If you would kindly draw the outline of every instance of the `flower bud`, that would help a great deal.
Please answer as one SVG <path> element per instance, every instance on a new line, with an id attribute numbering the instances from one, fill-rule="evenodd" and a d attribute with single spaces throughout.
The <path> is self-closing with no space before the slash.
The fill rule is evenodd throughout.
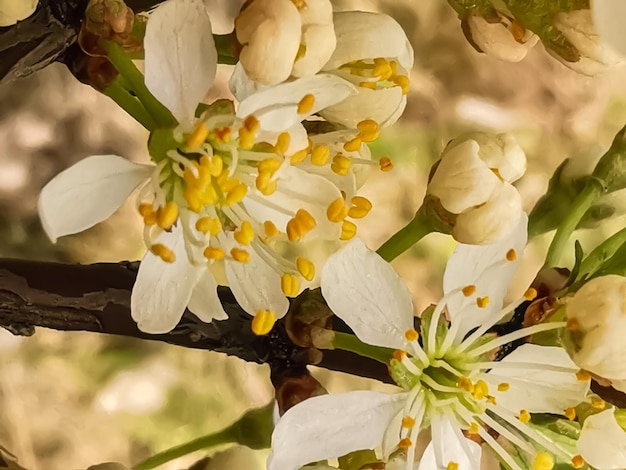
<path id="1" fill-rule="evenodd" d="M 463 22 L 463 29 L 467 39 L 476 50 L 498 59 L 511 62 L 518 62 L 525 58 L 529 50 L 536 45 L 539 39 L 536 35 L 522 26 L 518 23 L 499 13 L 495 13 L 498 17 L 489 19 L 477 14 L 470 14 Z"/>
<path id="2" fill-rule="evenodd" d="M 38 0 L 3 0 L 0 4 L 0 27 L 10 26 L 30 16 L 35 10 L 38 4 Z"/>
<path id="3" fill-rule="evenodd" d="M 554 18 L 554 25 L 573 47 L 573 51 L 566 48 L 552 48 L 547 44 L 548 52 L 570 69 L 588 76 L 593 76 L 606 71 L 620 62 L 620 57 L 611 49 L 600 43 L 598 34 L 592 20 L 591 11 L 586 9 L 557 13 Z"/>
<path id="4" fill-rule="evenodd" d="M 493 243 L 510 232 L 520 219 L 522 212 L 521 196 L 511 183 L 523 175 L 526 165 L 525 154 L 512 137 L 504 134 L 494 135 L 476 133 L 451 141 L 444 151 L 432 174 L 427 190 L 427 195 L 432 196 L 435 201 L 435 210 L 445 224 L 447 220 L 453 236 L 460 242 L 470 244 L 482 244 Z"/>
<path id="5" fill-rule="evenodd" d="M 618 275 L 608 275 L 593 279 L 585 284 L 573 297 L 568 300 L 566 309 L 570 334 L 575 347 L 571 357 L 579 367 L 599 376 L 607 379 L 626 380 L 626 363 L 623 359 L 626 354 L 626 343 L 622 334 L 626 329 L 626 278 Z"/>

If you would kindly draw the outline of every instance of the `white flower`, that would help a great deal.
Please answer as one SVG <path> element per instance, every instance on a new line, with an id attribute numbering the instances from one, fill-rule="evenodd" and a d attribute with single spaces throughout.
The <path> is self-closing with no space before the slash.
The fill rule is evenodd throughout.
<path id="1" fill-rule="evenodd" d="M 394 124 L 404 111 L 409 84 L 409 73 L 413 65 L 413 50 L 401 26 L 392 18 L 386 14 L 358 11 L 349 11 L 334 13 L 335 33 L 337 37 L 337 45 L 331 57 L 321 70 L 337 74 L 358 86 L 359 93 L 350 97 L 338 104 L 325 109 L 320 114 L 329 121 L 353 128 L 364 119 L 374 120 L 382 127 Z"/>
<path id="2" fill-rule="evenodd" d="M 513 137 L 506 134 L 494 135 L 475 133 L 453 140 L 445 149 L 428 184 L 427 194 L 436 198 L 444 210 L 456 217 L 452 224 L 452 234 L 459 242 L 473 244 L 486 244 L 495 242 L 508 234 L 518 223 L 523 212 L 520 195 L 511 183 L 520 178 L 524 173 L 526 166 L 525 154 Z"/>
<path id="3" fill-rule="evenodd" d="M 30 16 L 36 9 L 38 4 L 38 0 L 0 0 L 0 27 L 4 27 L 13 25 L 22 20 Z"/>
<path id="4" fill-rule="evenodd" d="M 618 425 L 615 415 L 615 410 L 611 408 L 590 416 L 585 419 L 577 444 L 580 454 L 588 464 L 599 470 L 614 470 L 626 468 L 626 433 L 623 428 Z"/>
<path id="5" fill-rule="evenodd" d="M 626 19 L 626 3 L 613 0 L 592 0 L 591 4 L 593 20 L 595 27 L 599 34 L 601 42 L 611 47 L 616 51 L 622 54 L 622 56 L 626 56 L 626 35 L 624 31 L 624 22 Z"/>
<path id="6" fill-rule="evenodd" d="M 316 278 L 315 265 L 292 248 L 278 249 L 311 237 L 334 240 L 345 237 L 343 219 L 327 217 L 328 208 L 342 198 L 340 190 L 331 180 L 291 165 L 291 157 L 309 153 L 307 133 L 299 121 L 354 92 L 354 86 L 338 77 L 324 74 L 307 77 L 260 92 L 243 101 L 235 114 L 233 103 L 224 100 L 214 103 L 197 119 L 193 117 L 196 107 L 214 77 L 214 51 L 209 20 L 199 0 L 171 0 L 158 7 L 149 19 L 146 35 L 146 82 L 152 91 L 182 122 L 175 130 L 161 129 L 152 133 L 148 147 L 156 166 L 134 164 L 112 154 L 87 158 L 57 176 L 42 191 L 38 207 L 45 230 L 52 239 L 86 229 L 110 216 L 137 187 L 143 185 L 138 196 L 138 208 L 145 222 L 144 239 L 149 251 L 141 264 L 131 299 L 131 313 L 141 330 L 152 333 L 168 332 L 177 324 L 186 306 L 203 321 L 226 318 L 216 293 L 217 284 L 228 284 L 243 309 L 255 317 L 252 329 L 259 334 L 267 332 L 288 309 L 287 296 L 294 296 Z"/>
<path id="7" fill-rule="evenodd" d="M 555 51 L 548 49 L 550 54 L 570 69 L 588 76 L 593 76 L 604 72 L 620 63 L 621 59 L 615 51 L 601 43 L 589 9 L 583 9 L 557 13 L 554 19 L 554 24 L 574 47 L 579 56 L 576 60 L 569 60 L 564 58 Z"/>
<path id="8" fill-rule="evenodd" d="M 512 62 L 518 62 L 524 59 L 530 49 L 536 45 L 539 40 L 538 36 L 533 33 L 514 21 L 503 15 L 499 14 L 500 21 L 490 21 L 479 14 L 470 14 L 466 20 L 470 42 L 481 52 L 501 60 Z"/>
<path id="9" fill-rule="evenodd" d="M 313 0 L 301 1 L 281 0 L 251 0 L 243 9 L 234 23 L 238 41 L 243 45 L 239 58 L 240 63 L 250 81 L 263 85 L 274 85 L 286 80 L 291 76 L 300 77 L 312 75 L 318 72 L 330 56 L 335 47 L 335 36 L 332 18 L 332 6 L 329 0 Z"/>
<path id="10" fill-rule="evenodd" d="M 385 459 L 398 448 L 407 450 L 407 470 L 412 468 L 418 434 L 430 425 L 432 439 L 419 465 L 419 470 L 454 468 L 461 470 L 477 470 L 481 457 L 480 446 L 465 437 L 464 433 L 477 434 L 507 466 L 515 470 L 523 468 L 489 431 L 496 431 L 528 461 L 569 461 L 574 455 L 526 424 L 533 412 L 563 414 L 565 409 L 581 402 L 589 387 L 589 380 L 579 381 L 576 375 L 578 369 L 562 348 L 524 344 L 500 361 L 493 361 L 493 355 L 502 345 L 537 332 L 563 327 L 565 323 L 536 325 L 498 337 L 488 333 L 490 328 L 523 302 L 524 297 L 502 309 L 503 294 L 516 269 L 516 258 L 525 246 L 525 218 L 508 239 L 498 244 L 484 247 L 460 245 L 450 259 L 444 277 L 444 297 L 431 313 L 422 316 L 421 337 L 414 328 L 413 308 L 409 292 L 390 266 L 357 239 L 329 259 L 322 272 L 322 292 L 331 309 L 350 326 L 363 343 L 395 349 L 389 372 L 400 389 L 396 394 L 361 391 L 310 398 L 288 410 L 277 424 L 272 437 L 272 450 L 268 462 L 268 470 L 293 470 L 308 462 L 338 457 L 355 450 L 381 448 Z"/>
<path id="11" fill-rule="evenodd" d="M 566 310 L 571 336 L 575 344 L 575 349 L 572 357 L 575 363 L 584 369 L 606 379 L 626 380 L 626 364 L 623 359 L 626 354 L 626 343 L 623 336 L 623 332 L 626 328 L 626 278 L 618 275 L 609 275 L 595 278 L 584 284 L 571 298 L 567 299 Z"/>

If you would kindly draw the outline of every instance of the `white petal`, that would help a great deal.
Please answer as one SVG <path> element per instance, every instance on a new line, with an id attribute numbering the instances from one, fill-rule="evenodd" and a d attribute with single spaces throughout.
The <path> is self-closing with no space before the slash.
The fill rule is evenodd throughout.
<path id="1" fill-rule="evenodd" d="M 349 62 L 365 59 L 384 58 L 398 58 L 398 61 L 403 68 L 410 70 L 413 64 L 413 51 L 403 29 L 393 18 L 384 14 L 361 11 L 336 12 L 334 18 L 335 32 L 337 39 L 337 47 L 323 70 L 334 70 Z"/>
<path id="2" fill-rule="evenodd" d="M 406 286 L 389 264 L 357 238 L 329 258 L 322 271 L 321 280 L 322 293 L 332 311 L 352 328 L 358 338 L 367 344 L 398 349 L 406 349 L 405 332 L 414 327 L 413 307 L 410 294 Z"/>
<path id="3" fill-rule="evenodd" d="M 0 27 L 10 26 L 30 16 L 35 10 L 38 4 L 38 0 L 2 0 L 0 3 Z"/>
<path id="4" fill-rule="evenodd" d="M 577 444 L 579 452 L 586 462 L 599 470 L 611 470 L 626 467 L 626 433 L 618 424 L 615 418 L 614 409 L 609 409 L 588 417 L 585 421 Z"/>
<path id="5" fill-rule="evenodd" d="M 144 42 L 145 52 L 145 82 L 150 91 L 182 122 L 187 122 L 193 119 L 196 107 L 213 83 L 217 68 L 217 53 L 212 35 L 211 24 L 202 0 L 168 0 L 158 6 L 150 16 L 147 24 Z"/>
<path id="6" fill-rule="evenodd" d="M 328 24 L 321 24 L 311 25 L 303 31 L 302 39 L 302 43 L 306 48 L 303 56 L 295 61 L 292 72 L 292 76 L 301 77 L 317 73 L 329 59 L 336 45 L 336 40 L 332 21 Z"/>
<path id="7" fill-rule="evenodd" d="M 307 211 L 315 218 L 317 225 L 310 233 L 306 235 L 306 239 L 318 238 L 329 239 L 336 239 L 340 236 L 341 224 L 329 221 L 326 212 L 329 205 L 335 200 L 342 197 L 339 189 L 326 179 L 318 175 L 308 173 L 300 168 L 286 164 L 277 173 L 278 181 L 277 190 L 273 194 L 265 196 L 256 190 L 244 199 L 244 205 L 250 214 L 257 220 L 261 222 L 268 220 L 272 221 L 280 231 L 285 232 L 287 223 L 300 208 Z"/>
<path id="8" fill-rule="evenodd" d="M 520 363 L 528 363 L 536 365 L 535 367 L 496 367 L 485 375 L 485 380 L 488 384 L 490 392 L 496 399 L 497 404 L 516 414 L 522 409 L 536 413 L 551 413 L 562 414 L 566 408 L 578 405 L 584 398 L 589 388 L 589 381 L 578 381 L 576 375 L 577 368 L 563 348 L 524 344 L 505 357 L 501 362 L 509 364 Z M 509 390 L 505 392 L 500 392 L 496 389 L 498 384 L 503 382 L 511 384 Z M 544 366 L 571 367 L 571 372 L 554 371 Z"/>
<path id="9" fill-rule="evenodd" d="M 296 123 L 317 112 L 343 100 L 352 94 L 356 93 L 355 87 L 346 80 L 331 74 L 319 74 L 314 76 L 304 77 L 291 82 L 285 83 L 261 90 L 249 96 L 240 103 L 237 112 L 237 117 L 244 118 L 253 113 L 258 118 L 263 129 L 271 131 L 280 131 L 290 128 Z M 298 114 L 297 110 L 298 104 L 306 94 L 312 94 L 314 98 L 314 106 L 306 113 Z"/>
<path id="10" fill-rule="evenodd" d="M 217 294 L 217 282 L 211 273 L 206 271 L 199 279 L 192 292 L 187 308 L 201 320 L 208 323 L 214 320 L 224 320 L 229 317 L 224 310 Z"/>
<path id="11" fill-rule="evenodd" d="M 390 394 L 366 391 L 357 391 L 342 394 L 317 396 L 306 400 L 288 410 L 277 424 L 272 436 L 272 451 L 268 460 L 268 470 L 298 470 L 302 465 L 312 462 L 341 456 L 356 450 L 376 448 L 381 443 L 384 432 L 393 416 L 403 407 L 406 397 L 406 393 Z"/>
<path id="12" fill-rule="evenodd" d="M 233 31 L 234 27 L 234 22 L 245 0 L 203 0 L 206 9 L 211 22 L 212 30 L 213 34 L 227 34 Z"/>
<path id="13" fill-rule="evenodd" d="M 357 95 L 349 96 L 338 104 L 328 107 L 319 113 L 330 122 L 337 123 L 350 128 L 355 128 L 358 123 L 365 119 L 371 119 L 377 122 L 382 127 L 388 126 L 394 123 L 402 113 L 406 104 L 406 96 L 402 94 L 402 89 L 397 86 L 373 90 L 367 88 L 359 87 Z"/>
<path id="14" fill-rule="evenodd" d="M 432 441 L 427 447 L 420 461 L 419 470 L 429 470 L 446 468 L 450 462 L 456 463 L 459 470 L 475 470 L 480 468 L 481 452 L 481 448 L 479 444 L 463 437 L 460 432 L 455 433 L 453 427 L 458 425 L 452 422 L 447 418 L 435 415 L 431 424 Z"/>
<path id="15" fill-rule="evenodd" d="M 289 307 L 289 302 L 282 291 L 280 275 L 260 257 L 253 247 L 244 247 L 250 254 L 250 259 L 248 263 L 243 263 L 232 260 L 225 260 L 225 270 L 229 285 L 236 300 L 247 314 L 254 315 L 260 310 L 266 309 L 274 312 L 277 318 L 284 317 Z M 237 246 L 231 239 L 224 245 L 232 247 Z M 262 249 L 261 246 L 255 249 Z"/>
<path id="16" fill-rule="evenodd" d="M 239 102 L 241 102 L 252 94 L 269 87 L 253 81 L 249 78 L 240 62 L 239 62 L 233 67 L 233 72 L 229 80 L 229 88 L 232 94 L 236 97 Z"/>
<path id="17" fill-rule="evenodd" d="M 459 244 L 449 259 L 443 276 L 443 288 L 445 294 L 472 284 L 477 287 L 476 296 L 489 297 L 489 303 L 487 307 L 481 309 L 476 306 L 475 297 L 466 299 L 461 295 L 453 296 L 448 303 L 448 307 L 452 320 L 462 322 L 458 335 L 462 337 L 471 329 L 483 323 L 493 315 L 499 314 L 502 307 L 504 297 L 511 280 L 517 269 L 518 261 L 506 261 L 506 255 L 509 250 L 514 249 L 518 258 L 522 255 L 527 239 L 527 217 L 524 212 L 517 227 L 511 231 L 507 238 L 498 243 L 483 246 Z"/>
<path id="18" fill-rule="evenodd" d="M 112 155 L 100 155 L 86 158 L 60 173 L 42 189 L 38 203 L 39 215 L 44 229 L 53 242 L 61 236 L 80 232 L 106 219 L 114 213 L 135 189 L 150 176 L 154 167 L 133 163 L 121 157 Z"/>
<path id="19" fill-rule="evenodd" d="M 167 263 L 148 251 L 143 258 L 131 296 L 131 310 L 132 318 L 137 322 L 139 330 L 153 334 L 167 333 L 176 326 L 189 302 L 195 285 L 201 275 L 206 271 L 202 268 L 197 268 L 191 265 L 187 259 L 182 231 L 178 226 L 174 226 L 171 233 L 163 232 L 156 242 L 163 244 L 173 251 L 176 257 L 174 263 Z"/>
<path id="20" fill-rule="evenodd" d="M 623 55 L 626 55 L 626 36 L 623 29 L 624 20 L 626 20 L 626 3 L 613 0 L 593 0 L 591 4 L 594 24 L 600 36 L 601 41 L 610 46 Z"/>

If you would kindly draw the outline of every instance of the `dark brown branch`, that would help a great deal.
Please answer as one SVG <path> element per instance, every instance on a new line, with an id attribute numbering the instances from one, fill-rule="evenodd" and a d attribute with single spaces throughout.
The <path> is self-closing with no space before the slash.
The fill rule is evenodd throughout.
<path id="1" fill-rule="evenodd" d="M 205 325 L 187 310 L 178 326 L 171 333 L 155 335 L 146 334 L 138 329 L 130 314 L 130 294 L 135 280 L 138 263 L 79 265 L 0 259 L 0 325 L 15 334 L 31 335 L 37 326 L 66 331 L 87 331 L 160 341 L 184 347 L 211 350 L 233 355 L 250 362 L 269 363 L 274 376 L 298 376 L 304 373 L 310 357 L 308 350 L 294 345 L 287 336 L 283 322 L 279 321 L 270 335 L 259 337 L 251 333 L 251 317 L 240 308 L 228 288 L 219 287 L 219 296 L 230 319 Z M 390 381 L 385 365 L 344 351 L 326 351 L 319 366 L 379 380 Z M 298 302 L 293 302 L 292 307 L 297 308 Z"/>

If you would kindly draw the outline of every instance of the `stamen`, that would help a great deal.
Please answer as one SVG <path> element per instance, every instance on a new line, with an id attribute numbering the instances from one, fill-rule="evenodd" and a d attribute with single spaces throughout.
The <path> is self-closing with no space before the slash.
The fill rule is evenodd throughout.
<path id="1" fill-rule="evenodd" d="M 408 341 L 412 342 L 413 341 L 417 341 L 419 337 L 419 333 L 414 329 L 408 329 L 404 334 L 404 335 L 407 340 Z"/>
<path id="2" fill-rule="evenodd" d="M 510 384 L 505 382 L 501 382 L 503 383 L 498 384 L 497 389 L 500 392 L 505 392 L 509 390 L 510 386 Z"/>
<path id="3" fill-rule="evenodd" d="M 532 465 L 532 470 L 552 470 L 554 467 L 554 459 L 551 455 L 544 452 L 541 452 L 536 455 Z"/>
<path id="4" fill-rule="evenodd" d="M 358 137 L 356 137 L 344 143 L 343 147 L 345 151 L 349 152 L 353 152 L 357 151 L 361 148 L 362 142 L 362 140 Z"/>
<path id="5" fill-rule="evenodd" d="M 250 222 L 244 221 L 241 225 L 240 230 L 234 233 L 234 237 L 237 242 L 243 245 L 250 245 L 254 237 L 254 231 Z"/>
<path id="6" fill-rule="evenodd" d="M 313 148 L 311 154 L 311 163 L 314 165 L 321 166 L 325 165 L 328 161 L 330 156 L 330 148 L 325 145 L 319 145 L 314 147 Z"/>
<path id="7" fill-rule="evenodd" d="M 478 423 L 474 422 L 472 422 L 470 426 L 467 430 L 468 434 L 473 435 L 475 435 L 479 434 L 479 427 Z"/>
<path id="8" fill-rule="evenodd" d="M 416 423 L 414 418 L 413 418 L 409 416 L 405 416 L 402 420 L 402 427 L 408 429 L 410 429 L 414 427 Z"/>
<path id="9" fill-rule="evenodd" d="M 199 122 L 195 127 L 192 133 L 187 139 L 187 145 L 190 149 L 194 150 L 198 149 L 201 145 L 206 139 L 209 133 L 209 129 L 207 127 L 204 122 Z"/>
<path id="10" fill-rule="evenodd" d="M 577 415 L 576 410 L 574 407 L 570 407 L 566 409 L 565 408 L 564 415 L 567 419 L 571 421 L 575 420 Z"/>
<path id="11" fill-rule="evenodd" d="M 587 381 L 591 379 L 591 375 L 586 371 L 581 369 L 582 370 L 580 370 L 576 372 L 576 376 L 577 380 L 582 382 Z"/>
<path id="12" fill-rule="evenodd" d="M 396 360 L 400 362 L 402 362 L 405 357 L 407 357 L 407 352 L 403 350 L 394 350 L 393 354 L 393 358 Z"/>
<path id="13" fill-rule="evenodd" d="M 205 248 L 203 254 L 207 259 L 212 260 L 222 260 L 224 257 L 224 251 L 220 248 L 214 247 L 208 246 L 210 247 Z"/>
<path id="14" fill-rule="evenodd" d="M 195 228 L 200 232 L 205 234 L 209 232 L 212 236 L 216 236 L 221 231 L 222 227 L 220 220 L 216 218 L 205 217 L 201 217 L 196 221 Z"/>
<path id="15" fill-rule="evenodd" d="M 234 260 L 243 263 L 248 263 L 250 259 L 250 253 L 245 250 L 244 250 L 237 248 L 232 248 L 230 252 L 231 255 Z"/>
<path id="16" fill-rule="evenodd" d="M 296 266 L 300 274 L 308 281 L 312 281 L 315 276 L 315 266 L 312 262 L 305 258 L 301 257 L 297 257 L 295 261 L 296 261 Z"/>
<path id="17" fill-rule="evenodd" d="M 488 395 L 486 398 L 486 402 L 492 404 L 492 405 L 496 405 L 496 398 L 494 396 Z"/>
<path id="18" fill-rule="evenodd" d="M 346 176 L 348 173 L 352 163 L 350 159 L 341 154 L 337 154 L 333 159 L 331 166 L 331 170 L 335 173 L 341 176 Z"/>
<path id="19" fill-rule="evenodd" d="M 379 126 L 377 122 L 371 119 L 367 119 L 358 123 L 357 126 L 360 132 L 359 136 L 363 142 L 371 142 L 375 140 L 379 137 Z"/>
<path id="20" fill-rule="evenodd" d="M 157 256 L 159 256 L 164 262 L 171 263 L 175 262 L 176 258 L 175 253 L 167 247 L 160 243 L 158 243 L 151 246 L 150 251 Z"/>
<path id="21" fill-rule="evenodd" d="M 532 288 L 527 289 L 527 290 L 524 294 L 524 298 L 529 301 L 530 301 L 534 300 L 537 296 L 538 294 L 537 290 L 531 287 Z"/>
<path id="22" fill-rule="evenodd" d="M 571 460 L 572 466 L 576 469 L 580 469 L 584 467 L 585 466 L 585 462 L 582 456 L 580 455 L 575 455 Z"/>
<path id="23" fill-rule="evenodd" d="M 141 216 L 145 218 L 147 216 L 154 213 L 154 210 L 152 204 L 146 203 L 141 203 L 138 208 L 138 210 Z"/>
<path id="24" fill-rule="evenodd" d="M 228 143 L 230 142 L 231 134 L 232 131 L 230 127 L 227 126 L 223 128 L 218 128 L 214 129 L 215 135 L 217 139 L 218 140 L 223 143 Z"/>
<path id="25" fill-rule="evenodd" d="M 381 157 L 379 161 L 379 166 L 381 171 L 386 172 L 390 172 L 393 168 L 393 164 L 390 158 L 388 157 Z"/>
<path id="26" fill-rule="evenodd" d="M 568 318 L 566 324 L 566 329 L 570 331 L 576 331 L 580 329 L 580 325 L 578 319 L 574 318 Z"/>
<path id="27" fill-rule="evenodd" d="M 410 439 L 408 438 L 402 438 L 398 444 L 398 446 L 399 448 L 405 450 L 409 449 L 412 445 L 412 443 Z"/>
<path id="28" fill-rule="evenodd" d="M 247 193 L 248 187 L 245 183 L 239 183 L 233 188 L 227 192 L 226 199 L 226 205 L 230 207 L 231 206 L 242 201 Z"/>
<path id="29" fill-rule="evenodd" d="M 263 225 L 264 227 L 265 236 L 269 238 L 269 237 L 273 237 L 279 235 L 279 231 L 276 226 L 272 221 L 266 220 Z"/>
<path id="30" fill-rule="evenodd" d="M 517 254 L 515 249 L 511 249 L 507 251 L 506 256 L 505 256 L 507 261 L 515 261 L 517 258 Z"/>
<path id="31" fill-rule="evenodd" d="M 281 288 L 284 294 L 288 297 L 295 297 L 299 292 L 299 279 L 295 275 L 291 274 L 283 274 L 281 278 Z"/>
<path id="32" fill-rule="evenodd" d="M 526 423 L 530 422 L 531 417 L 529 412 L 526 410 L 522 409 L 519 413 L 519 419 L 521 422 L 526 424 Z"/>
<path id="33" fill-rule="evenodd" d="M 357 226 L 353 223 L 349 221 L 343 221 L 341 229 L 341 233 L 339 239 L 343 241 L 349 240 L 351 239 L 356 235 L 357 231 Z"/>
<path id="34" fill-rule="evenodd" d="M 275 152 L 280 155 L 284 155 L 287 151 L 288 147 L 289 147 L 291 138 L 290 134 L 286 132 L 283 132 L 278 135 L 277 141 L 274 147 Z"/>
<path id="35" fill-rule="evenodd" d="M 465 297 L 469 297 L 473 295 L 476 291 L 476 286 L 474 285 L 468 285 L 462 288 L 462 292 Z"/>
<path id="36" fill-rule="evenodd" d="M 476 305 L 480 308 L 486 308 L 489 304 L 490 300 L 491 299 L 487 296 L 483 297 L 477 297 L 476 300 Z"/>
<path id="37" fill-rule="evenodd" d="M 288 239 L 293 242 L 301 239 L 318 224 L 317 223 L 311 214 L 303 209 L 299 209 L 294 218 L 289 221 L 286 228 Z"/>
<path id="38" fill-rule="evenodd" d="M 489 393 L 488 386 L 483 380 L 478 380 L 474 386 L 474 391 L 472 392 L 472 396 L 477 400 L 481 400 L 486 397 L 487 397 Z"/>
<path id="39" fill-rule="evenodd" d="M 272 311 L 263 309 L 256 312 L 251 324 L 251 328 L 254 334 L 259 336 L 268 334 L 272 329 L 275 323 L 276 319 L 276 314 Z"/>
<path id="40" fill-rule="evenodd" d="M 457 386 L 470 393 L 473 393 L 474 389 L 474 385 L 472 381 L 467 377 L 460 377 L 457 382 Z"/>
<path id="41" fill-rule="evenodd" d="M 353 207 L 348 210 L 348 216 L 357 219 L 365 217 L 369 213 L 372 208 L 372 204 L 367 198 L 360 196 L 354 196 L 351 200 Z"/>
<path id="42" fill-rule="evenodd" d="M 362 81 L 360 82 L 359 83 L 359 87 L 367 88 L 373 90 L 377 89 L 376 88 L 376 82 L 374 81 Z"/>
<path id="43" fill-rule="evenodd" d="M 209 157 L 205 156 L 201 157 L 200 161 L 200 165 L 208 170 L 209 174 L 214 177 L 218 177 L 223 171 L 223 159 L 216 155 Z"/>
<path id="44" fill-rule="evenodd" d="M 345 203 L 344 198 L 337 198 L 328 206 L 327 211 L 327 217 L 329 221 L 337 223 L 343 221 L 348 215 L 349 211 L 349 207 Z"/>
<path id="45" fill-rule="evenodd" d="M 315 103 L 315 98 L 313 94 L 307 94 L 302 98 L 298 104 L 298 106 L 297 110 L 298 114 L 305 114 L 309 113 L 312 109 Z"/>
<path id="46" fill-rule="evenodd" d="M 453 462 L 449 462 L 447 465 L 446 470 L 459 470 L 459 466 L 457 463 Z"/>
<path id="47" fill-rule="evenodd" d="M 606 407 L 606 403 L 602 398 L 598 397 L 592 397 L 591 400 L 591 406 L 595 409 L 602 410 Z"/>
<path id="48" fill-rule="evenodd" d="M 307 157 L 309 152 L 308 149 L 305 149 L 297 151 L 290 156 L 290 163 L 291 165 L 295 165 L 303 162 Z"/>
<path id="49" fill-rule="evenodd" d="M 164 207 L 160 208 L 157 214 L 157 222 L 158 226 L 165 230 L 170 230 L 174 223 L 177 221 L 179 212 L 178 205 L 173 202 L 168 202 Z"/>
<path id="50" fill-rule="evenodd" d="M 407 94 L 409 90 L 410 80 L 407 76 L 401 75 L 397 75 L 399 76 L 394 77 L 392 82 L 401 87 L 402 91 L 402 93 L 406 95 Z"/>

